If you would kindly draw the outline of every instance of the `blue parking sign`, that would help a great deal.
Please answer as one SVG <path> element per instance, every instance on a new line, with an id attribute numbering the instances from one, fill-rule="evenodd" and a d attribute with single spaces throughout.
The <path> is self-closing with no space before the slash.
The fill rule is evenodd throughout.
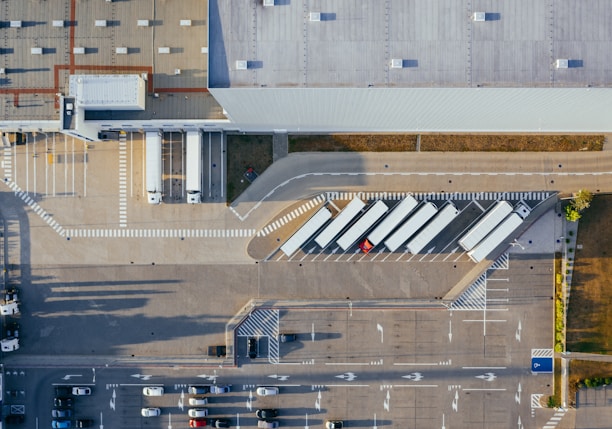
<path id="1" fill-rule="evenodd" d="M 553 357 L 532 357 L 531 364 L 531 371 L 534 373 L 553 373 Z"/>

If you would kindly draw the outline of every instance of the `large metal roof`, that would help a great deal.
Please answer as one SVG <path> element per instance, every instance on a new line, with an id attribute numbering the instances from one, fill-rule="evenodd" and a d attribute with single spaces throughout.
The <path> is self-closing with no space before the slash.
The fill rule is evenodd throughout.
<path id="1" fill-rule="evenodd" d="M 217 88 L 210 91 L 224 108 L 233 124 L 244 131 L 284 129 L 290 132 L 361 132 L 589 132 L 610 132 L 612 128 L 612 89 L 604 88 L 368 88 L 239 88 Z"/>

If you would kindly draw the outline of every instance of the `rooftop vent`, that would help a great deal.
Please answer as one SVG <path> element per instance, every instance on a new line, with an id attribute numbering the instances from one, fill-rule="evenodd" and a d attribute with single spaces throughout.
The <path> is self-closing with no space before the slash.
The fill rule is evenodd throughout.
<path id="1" fill-rule="evenodd" d="M 10 21 L 10 28 L 21 28 L 22 26 L 22 21 Z"/>
<path id="2" fill-rule="evenodd" d="M 64 21 L 62 20 L 53 20 L 52 22 L 52 26 L 55 27 L 64 27 Z"/>
<path id="3" fill-rule="evenodd" d="M 319 12 L 310 12 L 309 19 L 312 22 L 316 22 L 321 21 L 321 13 Z"/>
<path id="4" fill-rule="evenodd" d="M 140 27 L 147 27 L 151 24 L 149 24 L 149 20 L 137 20 L 137 26 Z"/>
<path id="5" fill-rule="evenodd" d="M 236 70 L 247 70 L 248 66 L 248 64 L 246 60 L 237 60 L 236 63 Z"/>
<path id="6" fill-rule="evenodd" d="M 170 54 L 170 48 L 168 47 L 159 47 L 158 49 L 158 53 L 161 54 Z"/>
<path id="7" fill-rule="evenodd" d="M 201 53 L 204 54 L 208 54 L 208 47 L 201 47 Z"/>
<path id="8" fill-rule="evenodd" d="M 116 54 L 128 54 L 128 48 L 126 47 L 116 47 Z"/>
<path id="9" fill-rule="evenodd" d="M 106 27 L 107 25 L 107 21 L 105 20 L 95 20 L 95 26 L 98 27 Z"/>
<path id="10" fill-rule="evenodd" d="M 267 7 L 270 6 L 274 6 L 274 0 L 263 0 L 263 6 Z"/>
<path id="11" fill-rule="evenodd" d="M 180 20 L 180 26 L 190 26 L 192 25 L 192 21 L 190 20 Z"/>
<path id="12" fill-rule="evenodd" d="M 403 59 L 391 59 L 391 68 L 398 69 L 403 68 Z"/>
<path id="13" fill-rule="evenodd" d="M 34 55 L 42 55 L 43 53 L 43 49 L 39 47 L 32 47 L 31 50 L 31 54 Z"/>
<path id="14" fill-rule="evenodd" d="M 74 47 L 73 50 L 73 54 L 85 54 L 85 48 L 83 47 Z"/>
<path id="15" fill-rule="evenodd" d="M 557 59 L 555 62 L 555 67 L 558 69 L 565 69 L 569 68 L 569 60 L 567 59 Z"/>

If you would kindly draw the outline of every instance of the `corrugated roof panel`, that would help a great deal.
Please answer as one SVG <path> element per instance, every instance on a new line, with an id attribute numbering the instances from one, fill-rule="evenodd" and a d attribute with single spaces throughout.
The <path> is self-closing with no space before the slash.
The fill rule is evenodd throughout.
<path id="1" fill-rule="evenodd" d="M 605 88 L 369 88 L 217 88 L 209 90 L 227 112 L 232 121 L 243 130 L 265 130 L 281 128 L 291 131 L 356 132 L 534 132 L 610 132 L 612 128 L 612 89 Z"/>
<path id="2" fill-rule="evenodd" d="M 69 92 L 70 96 L 75 97 L 77 105 L 89 109 L 128 110 L 144 110 L 144 102 L 146 94 L 146 88 L 142 76 L 134 75 L 70 75 Z"/>

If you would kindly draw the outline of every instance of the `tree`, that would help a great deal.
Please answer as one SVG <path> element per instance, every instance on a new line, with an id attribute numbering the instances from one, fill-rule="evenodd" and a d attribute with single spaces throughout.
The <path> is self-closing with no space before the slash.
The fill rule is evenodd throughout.
<path id="1" fill-rule="evenodd" d="M 566 218 L 569 221 L 574 222 L 578 221 L 581 217 L 581 212 L 588 208 L 593 198 L 593 195 L 590 191 L 581 189 L 576 193 L 573 196 L 569 204 L 565 206 Z"/>
<path id="2" fill-rule="evenodd" d="M 578 211 L 582 211 L 590 206 L 590 204 L 593 198 L 593 194 L 589 191 L 580 189 L 574 196 L 570 204 Z"/>

